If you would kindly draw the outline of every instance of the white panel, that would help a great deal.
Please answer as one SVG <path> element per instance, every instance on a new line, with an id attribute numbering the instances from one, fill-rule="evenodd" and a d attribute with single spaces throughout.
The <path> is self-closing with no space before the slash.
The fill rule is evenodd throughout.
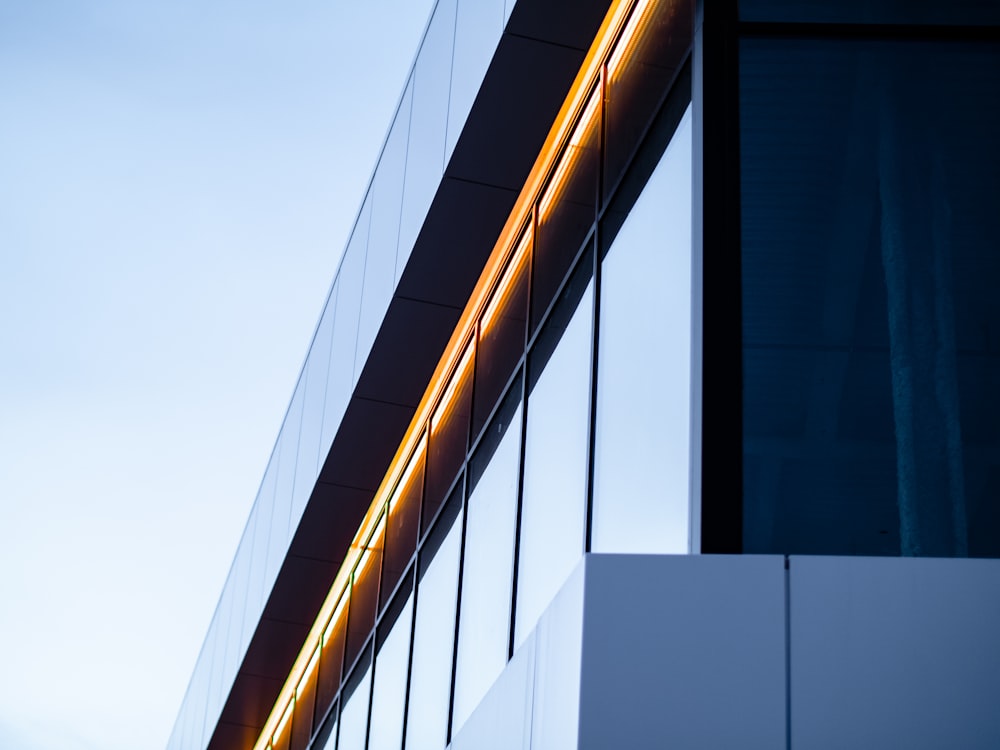
<path id="1" fill-rule="evenodd" d="M 535 643 L 532 637 L 519 649 L 482 700 L 452 739 L 451 750 L 526 750 L 530 747 L 531 709 L 534 675 Z"/>
<path id="2" fill-rule="evenodd" d="M 586 578 L 579 748 L 637 747 L 704 748 L 746 747 L 777 748 L 785 746 L 785 637 L 783 557 L 777 556 L 703 556 L 589 555 L 586 559 Z"/>
<path id="3" fill-rule="evenodd" d="M 1000 747 L 1000 560 L 890 558 L 792 557 L 790 564 L 790 615 L 792 746 L 798 750 L 853 747 L 858 748 L 995 748 Z"/>

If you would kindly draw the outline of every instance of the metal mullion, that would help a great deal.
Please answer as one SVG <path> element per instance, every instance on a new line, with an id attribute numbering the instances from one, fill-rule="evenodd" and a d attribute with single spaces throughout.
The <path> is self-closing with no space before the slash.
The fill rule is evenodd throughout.
<path id="1" fill-rule="evenodd" d="M 596 443 L 598 370 L 601 300 L 601 238 L 600 217 L 602 206 L 604 168 L 607 132 L 606 118 L 607 110 L 607 62 L 602 65 L 598 84 L 601 100 L 598 141 L 598 164 L 597 197 L 595 204 L 595 221 L 593 229 L 593 288 L 589 392 L 588 435 L 586 466 L 587 475 L 585 500 L 584 554 L 590 553 L 592 546 Z"/>
<path id="2" fill-rule="evenodd" d="M 453 721 L 458 649 L 459 629 L 461 618 L 462 591 L 464 575 L 465 550 L 467 533 L 469 492 L 467 478 L 469 472 L 463 472 L 462 476 L 464 484 L 462 494 L 462 523 L 458 567 L 458 581 L 455 593 L 456 601 L 456 609 L 453 639 L 453 647 L 447 721 L 446 742 L 450 745 L 452 738 L 452 725 Z"/>
<path id="3" fill-rule="evenodd" d="M 538 245 L 537 239 L 538 229 L 538 204 L 536 200 L 532 208 L 532 229 L 529 253 L 528 282 L 528 292 L 525 333 L 524 376 L 521 381 L 521 417 L 516 489 L 516 509 L 514 543 L 511 579 L 511 589 L 508 628 L 508 661 L 512 658 L 515 638 L 515 625 L 519 572 L 519 557 L 522 516 L 524 473 L 527 429 L 529 366 L 528 350 L 531 339 L 531 319 L 533 310 L 535 258 Z M 544 321 L 540 320 L 535 334 L 543 328 Z"/>

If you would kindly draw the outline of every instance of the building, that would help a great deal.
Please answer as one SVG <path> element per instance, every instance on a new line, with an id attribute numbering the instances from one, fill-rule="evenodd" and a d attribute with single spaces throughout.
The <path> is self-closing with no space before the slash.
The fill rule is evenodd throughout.
<path id="1" fill-rule="evenodd" d="M 944 3 L 861 0 L 698 0 L 438 0 L 317 331 L 169 743 L 170 750 L 413 747 L 1000 747 L 1000 297 L 993 291 L 1000 276 L 1000 4 L 978 0 Z"/>

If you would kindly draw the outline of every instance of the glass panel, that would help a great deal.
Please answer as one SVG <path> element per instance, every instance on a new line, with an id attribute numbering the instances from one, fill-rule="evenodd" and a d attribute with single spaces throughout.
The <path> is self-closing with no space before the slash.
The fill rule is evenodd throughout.
<path id="1" fill-rule="evenodd" d="M 410 129 L 395 275 L 397 282 L 404 268 L 441 179 L 444 167 L 444 156 L 457 0 L 438 0 L 415 65 Z"/>
<path id="2" fill-rule="evenodd" d="M 336 750 L 338 725 L 335 716 L 331 716 L 330 723 L 322 727 L 316 738 L 316 741 L 313 746 L 316 750 Z"/>
<path id="3" fill-rule="evenodd" d="M 337 400 L 334 394 L 336 375 L 335 368 L 338 362 L 334 357 L 335 346 L 334 341 L 337 333 L 336 318 L 336 313 L 339 303 L 339 277 L 332 289 L 323 314 L 324 319 L 320 327 L 328 323 L 330 327 L 330 339 L 326 372 L 324 379 L 324 396 L 321 422 L 322 428 L 318 456 L 317 477 L 322 469 L 340 422 L 342 411 L 338 411 L 333 408 L 333 402 Z"/>
<path id="4" fill-rule="evenodd" d="M 515 632 L 515 648 L 521 644 L 534 627 L 539 617 L 583 554 L 585 540 L 590 363 L 592 331 L 593 283 L 588 283 L 557 345 L 529 394 L 526 428 L 523 494 L 521 516 Z"/>
<path id="5" fill-rule="evenodd" d="M 312 342 L 305 367 L 306 384 L 295 481 L 293 505 L 293 517 L 300 517 L 315 485 L 321 461 L 329 448 L 321 449 L 321 437 L 330 360 L 335 302 L 335 296 L 327 302 Z"/>
<path id="6" fill-rule="evenodd" d="M 253 552 L 249 575 L 249 586 L 244 618 L 243 642 L 249 643 L 262 611 L 266 594 L 269 588 L 265 586 L 267 557 L 269 550 L 270 520 L 272 512 L 274 492 L 274 472 L 272 468 L 276 462 L 272 456 L 261 483 L 252 512 L 255 517 Z"/>
<path id="7" fill-rule="evenodd" d="M 399 750 L 402 745 L 411 631 L 413 612 L 413 597 L 411 593 L 376 656 L 371 716 L 371 725 L 368 750 Z"/>
<path id="8" fill-rule="evenodd" d="M 480 320 L 479 339 L 475 378 L 475 397 L 473 434 L 477 435 L 496 404 L 524 351 L 527 307 L 528 263 L 531 241 L 530 231 L 521 240 Z"/>
<path id="9" fill-rule="evenodd" d="M 492 458 L 469 497 L 464 559 L 454 698 L 453 733 L 458 731 L 504 668 L 508 652 L 514 541 L 516 522 L 521 409 L 519 404 L 513 414 L 496 426 L 502 437 Z"/>
<path id="10" fill-rule="evenodd" d="M 450 487 L 461 469 L 467 453 L 470 423 L 474 348 L 470 345 L 461 357 L 454 373 L 430 422 L 430 439 L 424 503 L 423 526 L 425 530 L 443 502 Z"/>
<path id="11" fill-rule="evenodd" d="M 368 722 L 369 707 L 371 688 L 371 666 L 367 666 L 354 690 L 346 700 L 340 719 L 340 733 L 338 750 L 365 750 Z"/>
<path id="12" fill-rule="evenodd" d="M 380 606 L 385 605 L 402 575 L 416 548 L 420 507 L 423 486 L 424 466 L 426 451 L 426 439 L 422 437 L 402 476 L 390 500 L 385 554 L 380 595 Z"/>
<path id="13" fill-rule="evenodd" d="M 690 107 L 659 163 L 616 238 L 602 267 L 598 368 L 592 551 L 611 553 L 688 553 L 690 425 L 692 128 Z"/>
<path id="14" fill-rule="evenodd" d="M 385 516 L 383 515 L 362 554 L 353 574 L 348 629 L 345 665 L 352 665 L 374 626 L 385 531 Z"/>
<path id="15" fill-rule="evenodd" d="M 504 0 L 459 0 L 456 21 L 454 54 L 452 66 L 451 86 L 445 161 L 449 160 L 497 46 L 504 26 Z"/>
<path id="16" fill-rule="evenodd" d="M 334 434 L 347 407 L 354 385 L 354 367 L 364 274 L 364 269 L 371 215 L 372 191 L 369 189 L 337 275 L 338 292 L 324 420 L 324 431 L 330 430 Z"/>
<path id="17" fill-rule="evenodd" d="M 690 44 L 693 25 L 691 0 L 672 0 L 668 2 L 646 2 L 638 3 L 607 65 L 606 110 L 607 125 L 606 130 L 604 197 L 608 198 L 618 183 L 624 169 L 683 61 Z"/>
<path id="18" fill-rule="evenodd" d="M 406 734 L 406 747 L 428 750 L 443 750 L 446 744 L 458 587 L 459 557 L 461 541 L 462 518 L 460 514 L 452 523 L 418 585 L 418 597 L 414 631 L 411 676 Z M 426 551 L 436 531 L 424 546 Z"/>
<path id="19" fill-rule="evenodd" d="M 304 381 L 300 379 L 287 413 L 278 438 L 278 467 L 276 479 L 275 500 L 271 521 L 270 552 L 268 560 L 268 576 L 270 581 L 274 581 L 282 563 L 291 537 L 292 530 L 297 526 L 298 518 L 292 518 L 292 493 L 294 484 L 304 393 Z"/>
<path id="20" fill-rule="evenodd" d="M 233 588 L 233 603 L 226 640 L 225 674 L 235 676 L 239 666 L 245 645 L 241 640 L 249 583 L 249 569 L 255 527 L 255 517 L 252 513 L 246 526 L 233 563 L 232 580 L 227 584 Z"/>
<path id="21" fill-rule="evenodd" d="M 799 0 L 741 0 L 739 6 L 741 19 L 751 21 L 829 22 L 837 23 L 932 24 L 977 24 L 992 25 L 1000 23 L 1000 6 L 992 0 L 950 0 L 946 3 L 939 0 L 812 0 L 806 3 Z"/>
<path id="22" fill-rule="evenodd" d="M 741 44 L 742 296 L 744 363 L 744 549 L 749 552 L 881 555 L 1000 556 L 1000 497 L 995 447 L 1000 436 L 1000 405 L 995 386 L 1000 375 L 1000 223 L 995 205 L 1000 179 L 1000 44 L 892 41 L 758 40 Z"/>
<path id="23" fill-rule="evenodd" d="M 337 606 L 322 636 L 322 648 L 318 672 L 317 703 L 317 717 L 323 717 L 335 698 L 340 685 L 347 629 L 349 593 L 345 592 Z"/>
<path id="24" fill-rule="evenodd" d="M 534 330 L 556 295 L 558 289 L 595 221 L 600 128 L 600 91 L 594 91 L 587 103 L 547 186 L 538 203 L 538 227 L 532 276 L 531 321 Z"/>
<path id="25" fill-rule="evenodd" d="M 306 671 L 297 687 L 295 695 L 295 705 L 291 729 L 290 750 L 305 750 L 312 734 L 313 720 L 316 706 L 317 670 L 320 653 L 318 648 L 307 666 Z"/>
<path id="26" fill-rule="evenodd" d="M 395 287 L 396 248 L 397 248 L 412 94 L 412 86 L 408 85 L 405 90 L 377 167 L 373 182 L 374 199 L 365 266 L 361 309 L 354 372 L 355 382 L 360 375 L 383 320 Z"/>

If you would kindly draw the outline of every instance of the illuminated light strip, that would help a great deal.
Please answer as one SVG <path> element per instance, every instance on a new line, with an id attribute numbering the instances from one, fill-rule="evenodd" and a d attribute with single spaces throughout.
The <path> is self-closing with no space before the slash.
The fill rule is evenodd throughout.
<path id="1" fill-rule="evenodd" d="M 633 0 L 614 0 L 558 114 L 509 217 L 501 232 L 476 286 L 432 377 L 407 431 L 345 557 L 328 594 L 282 688 L 254 746 L 254 750 L 266 750 L 285 711 L 290 710 L 294 692 L 328 620 L 346 602 L 351 573 L 361 556 L 361 541 L 371 536 L 388 495 L 405 469 L 405 462 L 424 433 L 424 428 L 463 351 L 510 254 L 509 250 L 525 225 L 546 178 L 560 154 L 575 117 L 597 80 L 605 60 L 633 5 Z M 650 0 L 640 0 L 644 8 Z"/>
<path id="2" fill-rule="evenodd" d="M 348 590 L 344 590 L 340 600 L 330 619 L 328 624 L 323 633 L 321 643 L 322 647 L 326 646 L 332 636 L 334 626 L 338 623 L 346 608 L 349 598 Z"/>
<path id="3" fill-rule="evenodd" d="M 295 692 L 295 698 L 298 699 L 305 688 L 310 677 L 318 664 L 321 647 L 317 645 L 302 677 L 300 680 Z"/>
<path id="4" fill-rule="evenodd" d="M 426 448 L 427 441 L 425 433 L 421 439 L 395 489 L 389 502 L 388 508 L 390 513 L 394 511 L 397 505 L 403 491 L 408 485 L 413 473 L 419 464 L 419 460 L 423 455 Z"/>
<path id="5" fill-rule="evenodd" d="M 459 363 L 451 377 L 447 388 L 440 400 L 438 407 L 435 411 L 431 421 L 431 432 L 435 431 L 437 427 L 449 414 L 456 393 L 462 382 L 466 371 L 472 363 L 472 359 L 475 349 L 474 342 L 470 341 Z"/>
<path id="6" fill-rule="evenodd" d="M 520 271 L 527 258 L 532 236 L 532 230 L 530 225 L 510 260 L 499 283 L 491 295 L 490 300 L 480 319 L 480 325 L 481 331 L 489 329 L 495 317 L 503 308 L 509 297 L 511 284 Z"/>
<path id="7" fill-rule="evenodd" d="M 287 708 L 281 718 L 280 722 L 279 722 L 272 739 L 272 743 L 276 741 L 280 737 L 290 721 L 293 713 L 294 705 L 294 697 L 289 703 Z"/>
<path id="8" fill-rule="evenodd" d="M 630 55 L 636 42 L 638 29 L 643 25 L 645 15 L 651 4 L 651 0 L 639 0 L 611 56 L 608 62 L 608 70 L 609 76 L 613 76 L 617 71 L 622 61 Z"/>
<path id="9" fill-rule="evenodd" d="M 599 107 L 601 91 L 598 85 L 592 96 L 569 140 L 568 145 L 544 194 L 539 202 L 539 213 L 542 218 L 546 217 L 553 202 L 561 196 L 564 190 L 571 166 L 578 160 L 580 147 L 584 137 L 588 132 Z"/>

